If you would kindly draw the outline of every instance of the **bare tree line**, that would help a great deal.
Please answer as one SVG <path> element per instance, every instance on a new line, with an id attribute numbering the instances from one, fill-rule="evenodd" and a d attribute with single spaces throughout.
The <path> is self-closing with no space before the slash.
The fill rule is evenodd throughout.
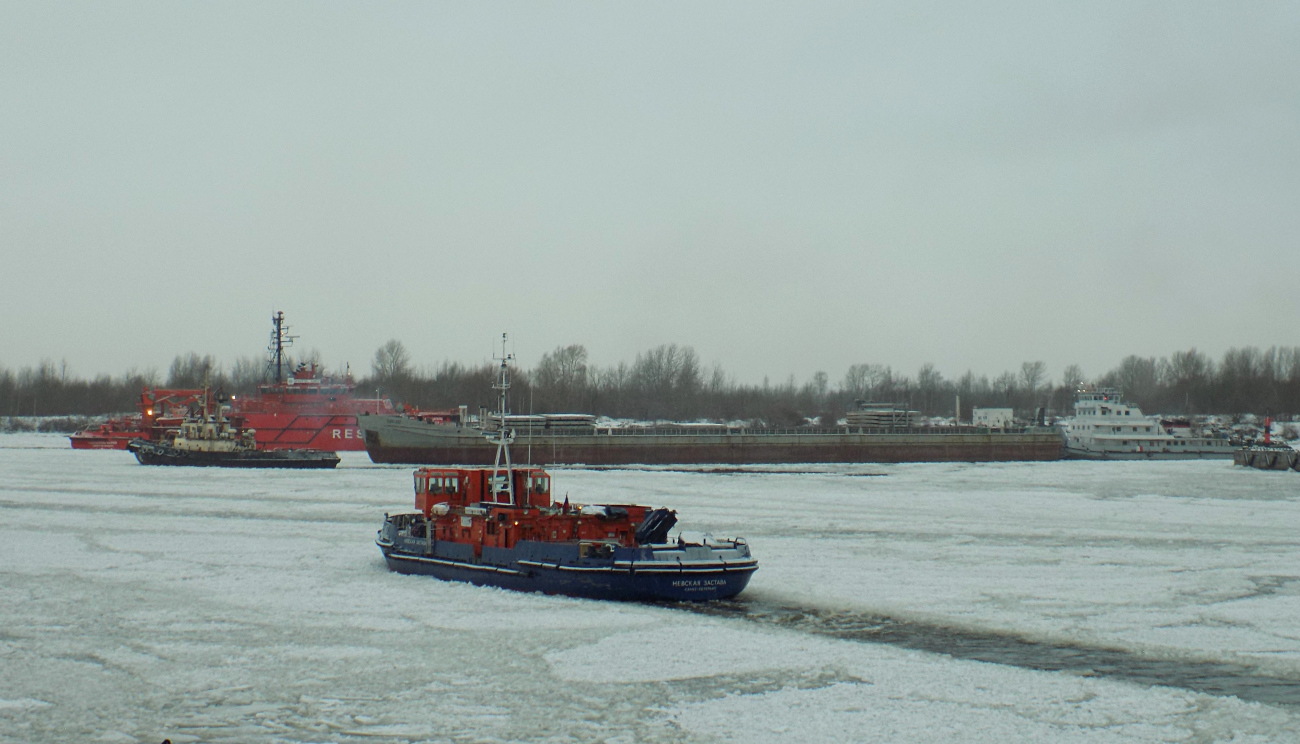
<path id="1" fill-rule="evenodd" d="M 134 370 L 116 378 L 106 375 L 100 375 L 88 380 L 68 375 L 66 363 L 56 365 L 50 361 L 43 361 L 35 367 L 23 368 L 16 373 L 0 366 L 0 415 L 10 416 L 95 415 L 136 410 L 143 385 L 156 385 L 158 373 L 151 371 L 142 373 Z"/>
<path id="2" fill-rule="evenodd" d="M 1055 381 L 1042 361 L 1028 362 L 992 378 L 970 372 L 948 379 L 929 363 L 910 376 L 878 363 L 853 364 L 836 383 L 824 371 L 799 384 L 792 376 L 779 383 L 740 384 L 719 365 L 706 366 L 692 347 L 666 343 L 637 355 L 634 360 L 605 367 L 592 364 L 583 344 L 560 346 L 544 355 L 533 368 L 514 370 L 511 406 L 515 412 L 576 412 L 645 420 L 757 420 L 772 426 L 797 426 L 813 419 L 828 423 L 840 418 L 860 401 L 895 402 L 930 416 L 952 417 L 960 395 L 962 420 L 969 420 L 971 407 L 1010 407 L 1026 418 L 1039 406 L 1059 415 L 1068 415 L 1078 385 L 1088 383 L 1117 388 L 1148 412 L 1189 415 L 1208 413 L 1270 413 L 1286 416 L 1300 412 L 1300 347 L 1233 348 L 1217 361 L 1192 348 L 1163 358 L 1128 356 L 1115 368 L 1090 380 L 1077 365 L 1068 366 Z M 142 385 L 193 388 L 206 384 L 230 393 L 247 394 L 265 379 L 266 362 L 243 356 L 227 369 L 211 356 L 191 353 L 177 356 L 164 377 L 155 370 L 131 371 L 117 378 L 102 375 L 88 380 L 69 375 L 66 365 L 49 362 L 14 372 L 0 366 L 0 416 L 96 415 L 135 410 Z M 418 371 L 401 341 L 390 340 L 377 350 L 368 376 L 358 382 L 359 395 L 382 394 L 421 408 L 494 407 L 494 366 L 448 362 Z M 320 362 L 320 353 L 314 351 L 289 362 Z"/>
<path id="3" fill-rule="evenodd" d="M 718 365 L 706 367 L 692 348 L 668 343 L 637 355 L 633 362 L 603 367 L 591 364 L 585 346 L 575 344 L 548 351 L 531 370 L 516 370 L 511 408 L 516 412 L 575 412 L 647 420 L 760 420 L 772 426 L 800 425 L 811 419 L 833 423 L 861 401 L 894 402 L 927 415 L 970 419 L 972 407 L 1009 407 L 1026 419 L 1042 406 L 1052 415 L 1070 415 L 1076 390 L 1084 383 L 1120 389 L 1146 411 L 1177 415 L 1213 413 L 1268 413 L 1290 415 L 1300 411 L 1300 347 L 1242 348 L 1229 350 L 1218 363 L 1193 348 L 1163 358 L 1131 356 L 1098 378 L 1088 379 L 1078 365 L 1069 365 L 1054 382 L 1044 362 L 1032 361 L 992 378 L 969 371 L 954 379 L 945 378 L 932 364 L 923 365 L 913 377 L 896 371 L 887 365 L 866 363 L 852 365 L 837 385 L 822 371 L 800 385 L 792 377 L 779 384 L 741 385 Z M 473 367 L 448 362 L 425 374 L 412 369 L 408 352 L 394 339 L 377 352 L 369 384 L 411 404 L 429 408 L 492 406 L 493 365 Z M 954 410 L 960 396 L 961 412 Z"/>
<path id="4" fill-rule="evenodd" d="M 208 385 L 213 389 L 239 394 L 251 393 L 264 380 L 266 362 L 242 356 L 228 370 L 213 357 L 191 352 L 174 358 L 165 377 L 155 369 L 129 371 L 120 377 L 101 375 L 88 379 L 68 375 L 66 361 L 59 364 L 46 360 L 35 367 L 24 368 L 16 372 L 0 366 L 0 416 L 102 415 L 137 411 L 143 386 L 194 389 Z M 319 361 L 319 353 L 314 351 L 304 357 L 304 361 Z"/>

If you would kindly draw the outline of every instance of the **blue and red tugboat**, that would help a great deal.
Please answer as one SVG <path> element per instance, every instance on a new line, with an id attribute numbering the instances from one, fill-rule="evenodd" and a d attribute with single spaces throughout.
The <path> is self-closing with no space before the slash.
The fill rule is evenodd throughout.
<path id="1" fill-rule="evenodd" d="M 674 510 L 626 504 L 578 505 L 553 503 L 550 475 L 536 466 L 511 464 L 509 449 L 514 434 L 506 428 L 507 363 L 511 358 L 503 350 L 498 381 L 500 404 L 494 429 L 489 435 L 499 447 L 493 467 L 424 467 L 414 472 L 416 513 L 387 514 L 376 539 L 390 570 L 516 590 L 613 600 L 708 600 L 732 597 L 744 590 L 758 565 L 742 538 L 717 540 L 707 536 L 699 542 L 668 541 L 668 533 L 677 522 Z"/>

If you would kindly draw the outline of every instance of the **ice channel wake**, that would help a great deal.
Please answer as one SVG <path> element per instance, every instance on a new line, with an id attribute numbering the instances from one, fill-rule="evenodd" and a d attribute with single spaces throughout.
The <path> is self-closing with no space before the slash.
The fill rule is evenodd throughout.
<path id="1" fill-rule="evenodd" d="M 1300 706 L 1300 680 L 1268 675 L 1244 665 L 1220 662 L 1150 658 L 1119 649 L 1073 644 L 1055 644 L 1030 640 L 1010 634 L 969 630 L 850 611 L 782 605 L 777 603 L 739 599 L 702 603 L 683 603 L 671 605 L 682 610 L 715 617 L 729 618 L 852 641 L 886 644 L 966 659 L 1043 671 L 1055 671 L 1117 679 L 1143 685 L 1175 687 L 1216 696 L 1234 696 L 1244 701 L 1278 705 Z"/>

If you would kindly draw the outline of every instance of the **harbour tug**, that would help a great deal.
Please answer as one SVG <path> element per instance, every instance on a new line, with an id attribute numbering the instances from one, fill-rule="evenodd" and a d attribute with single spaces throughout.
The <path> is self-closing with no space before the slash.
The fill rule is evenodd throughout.
<path id="1" fill-rule="evenodd" d="M 167 433 L 159 442 L 136 438 L 126 446 L 142 465 L 160 465 L 259 468 L 335 468 L 341 459 L 333 452 L 303 449 L 259 449 L 255 430 L 247 427 L 243 416 L 229 415 L 229 407 L 213 400 L 206 386 L 194 409 L 181 421 L 177 430 Z"/>
<path id="2" fill-rule="evenodd" d="M 511 464 L 509 446 L 515 435 L 506 426 L 507 361 L 511 361 L 503 351 L 496 388 L 500 393 L 496 429 L 488 435 L 498 447 L 493 467 L 429 467 L 414 471 L 415 513 L 386 514 L 376 542 L 391 570 L 508 589 L 600 599 L 645 601 L 664 600 L 709 600 L 732 597 L 743 591 L 758 566 L 744 538 L 714 539 L 707 535 L 699 543 L 667 538 L 677 519 L 674 510 L 627 504 L 579 505 L 553 502 L 550 476 L 541 467 Z"/>

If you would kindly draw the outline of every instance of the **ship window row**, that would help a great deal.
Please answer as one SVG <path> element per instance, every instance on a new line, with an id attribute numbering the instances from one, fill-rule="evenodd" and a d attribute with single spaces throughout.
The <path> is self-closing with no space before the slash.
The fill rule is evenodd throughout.
<path id="1" fill-rule="evenodd" d="M 418 491 L 433 494 L 441 494 L 443 493 L 454 494 L 459 492 L 459 479 L 454 476 L 416 476 L 416 486 Z"/>

